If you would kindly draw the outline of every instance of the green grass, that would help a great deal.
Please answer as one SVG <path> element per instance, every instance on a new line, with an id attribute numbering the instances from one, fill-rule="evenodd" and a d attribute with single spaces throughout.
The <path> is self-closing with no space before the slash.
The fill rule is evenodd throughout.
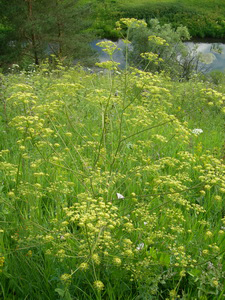
<path id="1" fill-rule="evenodd" d="M 78 68 L 66 68 L 59 63 L 54 70 L 47 62 L 32 72 L 13 72 L 1 77 L 3 87 L 0 111 L 0 173 L 1 177 L 0 196 L 0 299 L 111 299 L 174 299 L 178 296 L 182 299 L 222 299 L 225 292 L 224 281 L 224 254 L 225 242 L 224 195 L 225 191 L 224 164 L 224 86 L 206 83 L 194 78 L 188 82 L 174 82 L 164 75 L 147 73 L 136 69 L 117 72 L 108 70 L 103 73 L 89 74 Z M 195 128 L 200 128 L 204 131 L 197 136 L 191 132 Z"/>
<path id="2" fill-rule="evenodd" d="M 190 7 L 205 11 L 209 9 L 218 10 L 224 8 L 225 4 L 225 0 L 216 0 L 212 1 L 200 0 L 199 1 L 195 0 L 189 0 L 191 1 L 183 0 L 178 0 L 180 1 L 174 0 L 159 0 L 161 1 L 153 0 L 142 0 L 138 1 L 134 0 L 129 1 L 125 0 L 120 0 L 122 1 L 117 1 L 122 5 L 135 6 L 137 7 L 141 5 L 156 5 L 163 4 L 172 5 L 170 4 L 183 6 L 187 8 Z"/>
<path id="3" fill-rule="evenodd" d="M 132 1 L 124 0 L 121 1 L 105 1 L 104 4 L 98 6 L 97 10 L 98 20 L 95 24 L 95 28 L 99 30 L 99 34 L 103 36 L 114 36 L 115 34 L 113 25 L 115 21 L 122 17 L 133 17 L 139 19 L 144 19 L 147 21 L 152 18 L 158 18 L 161 23 L 172 23 L 175 28 L 181 25 L 187 26 L 192 36 L 202 38 L 206 37 L 217 38 L 223 38 L 225 35 L 225 0 L 217 0 L 213 1 L 203 0 L 198 1 L 194 0 L 189 1 L 185 0 L 178 1 L 166 0 L 159 1 L 153 0 L 143 0 L 139 1 L 131 0 Z"/>

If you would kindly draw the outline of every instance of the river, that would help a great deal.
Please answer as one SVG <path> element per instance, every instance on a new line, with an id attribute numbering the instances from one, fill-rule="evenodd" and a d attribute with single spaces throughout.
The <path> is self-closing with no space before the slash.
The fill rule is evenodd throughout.
<path id="1" fill-rule="evenodd" d="M 201 42 L 197 41 L 199 42 L 186 42 L 187 47 L 191 50 L 195 47 L 197 48 L 196 52 L 198 53 L 202 53 L 207 61 L 207 72 L 209 72 L 215 70 L 224 71 L 225 69 L 225 44 L 220 42 Z M 113 57 L 115 61 L 120 63 L 120 66 L 122 70 L 125 66 L 125 59 L 123 54 L 124 44 L 122 40 L 118 40 L 118 41 L 114 43 L 122 50 L 116 50 L 116 51 Z M 98 57 L 100 62 L 102 62 L 108 60 L 108 55 L 102 51 L 100 47 L 96 45 L 99 42 L 104 40 L 96 40 L 91 43 L 92 48 L 96 50 L 97 51 L 99 55 Z"/>
<path id="2" fill-rule="evenodd" d="M 208 71 L 216 70 L 223 71 L 224 73 L 225 67 L 225 44 L 216 42 L 217 43 L 212 43 L 194 42 L 186 42 L 187 48 L 188 46 L 191 50 L 192 49 L 195 47 L 197 47 L 197 52 L 200 53 L 206 54 L 210 54 L 209 60 L 211 60 L 211 63 L 208 64 Z"/>

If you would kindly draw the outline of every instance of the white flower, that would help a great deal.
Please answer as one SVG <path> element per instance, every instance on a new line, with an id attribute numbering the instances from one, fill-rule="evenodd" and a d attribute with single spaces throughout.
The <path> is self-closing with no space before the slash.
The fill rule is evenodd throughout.
<path id="1" fill-rule="evenodd" d="M 196 128 L 192 130 L 192 133 L 196 135 L 198 135 L 204 132 L 202 131 L 204 130 Z"/>
<path id="2" fill-rule="evenodd" d="M 124 199 L 124 196 L 122 194 L 118 193 L 116 193 L 118 199 Z"/>
<path id="3" fill-rule="evenodd" d="M 142 243 L 138 244 L 139 245 L 135 248 L 138 250 L 142 250 L 144 247 L 144 243 Z"/>
<path id="4" fill-rule="evenodd" d="M 17 64 L 12 64 L 12 68 L 19 68 L 19 65 Z"/>
<path id="5" fill-rule="evenodd" d="M 144 225 L 147 225 L 148 223 L 149 222 L 144 222 Z"/>

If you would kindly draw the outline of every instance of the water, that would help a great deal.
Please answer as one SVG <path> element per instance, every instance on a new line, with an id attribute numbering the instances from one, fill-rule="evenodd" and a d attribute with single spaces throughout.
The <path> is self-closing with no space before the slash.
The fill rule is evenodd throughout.
<path id="1" fill-rule="evenodd" d="M 196 52 L 198 53 L 202 53 L 203 55 L 203 59 L 207 62 L 206 66 L 207 72 L 214 70 L 224 71 L 225 69 L 225 44 L 221 43 L 193 42 L 186 42 L 187 47 L 191 50 L 193 50 L 195 46 L 197 48 Z M 114 60 L 119 63 L 120 63 L 120 68 L 124 70 L 126 64 L 125 59 L 123 52 L 125 46 L 122 40 L 120 39 L 114 44 L 118 45 L 116 46 L 122 50 L 116 50 L 113 56 Z M 101 41 L 107 41 L 105 40 L 96 40 L 91 43 L 92 48 L 96 50 L 99 54 L 98 58 L 100 62 L 103 62 L 108 60 L 109 58 L 107 54 L 102 51 L 101 47 L 97 46 L 96 44 Z"/>
<path id="2" fill-rule="evenodd" d="M 113 55 L 113 60 L 119 63 L 120 63 L 120 68 L 123 69 L 125 68 L 126 62 L 124 54 L 125 45 L 121 39 L 117 40 L 119 41 L 114 42 L 120 50 L 116 50 Z M 100 62 L 103 62 L 109 60 L 109 56 L 104 52 L 103 52 L 101 47 L 97 46 L 96 44 L 102 41 L 107 41 L 107 39 L 100 40 L 99 38 L 99 40 L 95 40 L 91 43 L 91 47 L 98 52 L 98 58 Z"/>
<path id="3" fill-rule="evenodd" d="M 216 70 L 223 71 L 225 70 L 225 44 L 221 43 L 214 43 L 190 42 L 186 42 L 187 47 L 192 50 L 195 47 L 197 47 L 197 53 L 202 53 L 207 56 L 206 57 L 206 61 L 211 62 L 207 64 L 208 71 Z"/>

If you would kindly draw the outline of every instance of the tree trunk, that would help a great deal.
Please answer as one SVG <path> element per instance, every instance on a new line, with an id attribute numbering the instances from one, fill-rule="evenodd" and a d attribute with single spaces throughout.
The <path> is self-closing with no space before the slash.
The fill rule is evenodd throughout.
<path id="1" fill-rule="evenodd" d="M 57 10 L 56 8 L 57 14 L 57 23 L 58 37 L 58 41 L 59 45 L 58 54 L 59 57 L 62 57 L 62 27 L 63 27 L 60 21 L 60 18 L 58 14 L 58 1 L 56 1 L 56 6 Z"/>
<path id="2" fill-rule="evenodd" d="M 31 31 L 31 37 L 32 49 L 34 57 L 35 64 L 38 65 L 39 65 L 39 60 L 37 48 L 37 42 L 35 34 L 33 29 L 33 25 L 32 24 Z M 33 15 L 32 4 L 32 0 L 24 0 L 27 2 L 28 8 L 28 17 L 29 21 L 33 22 Z"/>

